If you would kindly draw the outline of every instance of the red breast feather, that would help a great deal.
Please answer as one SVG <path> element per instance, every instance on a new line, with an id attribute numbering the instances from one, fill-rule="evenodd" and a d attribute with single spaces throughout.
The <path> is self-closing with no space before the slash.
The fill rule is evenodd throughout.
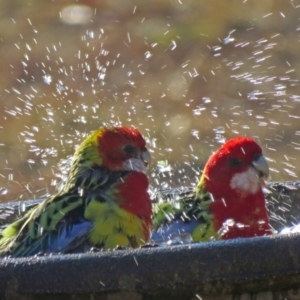
<path id="1" fill-rule="evenodd" d="M 145 174 L 138 172 L 132 172 L 128 175 L 127 175 L 124 181 L 117 184 L 115 188 L 119 191 L 116 195 L 120 206 L 127 211 L 137 216 L 141 219 L 143 225 L 145 240 L 148 241 L 150 233 L 150 228 L 152 225 L 151 217 L 152 211 L 152 207 L 150 197 L 148 193 L 148 188 L 149 182 L 147 177 Z"/>

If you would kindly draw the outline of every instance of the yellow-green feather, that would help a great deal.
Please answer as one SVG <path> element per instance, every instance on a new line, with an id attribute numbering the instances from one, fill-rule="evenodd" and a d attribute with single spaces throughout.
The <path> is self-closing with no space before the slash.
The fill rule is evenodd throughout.
<path id="1" fill-rule="evenodd" d="M 103 135 L 104 128 L 99 128 L 101 129 L 96 130 L 89 135 L 79 146 L 76 150 L 74 154 L 69 175 L 68 180 L 62 190 L 67 191 L 71 188 L 76 187 L 78 177 L 89 168 L 93 164 L 100 166 L 102 165 L 102 159 L 99 153 L 98 146 L 98 142 L 99 138 Z"/>
<path id="2" fill-rule="evenodd" d="M 154 230 L 158 230 L 161 225 L 171 223 L 175 219 L 181 220 L 185 222 L 189 222 L 189 220 L 195 220 L 200 222 L 191 233 L 193 241 L 206 241 L 219 238 L 219 234 L 215 230 L 213 226 L 213 216 L 209 208 L 212 201 L 210 194 L 206 191 L 205 186 L 204 175 L 202 175 L 197 186 L 192 192 L 185 194 L 179 198 L 172 201 L 153 205 L 153 222 Z"/>
<path id="3" fill-rule="evenodd" d="M 88 220 L 92 220 L 94 225 L 89 236 L 89 241 L 95 245 L 99 245 L 103 244 L 104 249 L 112 249 L 117 246 L 128 247 L 137 247 L 145 243 L 142 222 L 139 217 L 121 208 L 115 200 L 114 194 L 115 190 L 113 190 L 105 195 L 106 201 L 104 202 L 100 202 L 93 200 L 88 205 L 85 210 L 84 217 Z"/>

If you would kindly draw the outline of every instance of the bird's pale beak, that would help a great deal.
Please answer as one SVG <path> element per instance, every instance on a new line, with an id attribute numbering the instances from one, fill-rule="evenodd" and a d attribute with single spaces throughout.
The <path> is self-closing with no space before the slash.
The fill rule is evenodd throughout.
<path id="1" fill-rule="evenodd" d="M 151 160 L 151 156 L 150 153 L 146 147 L 145 149 L 142 153 L 142 158 L 144 162 L 146 167 L 150 164 Z"/>
<path id="2" fill-rule="evenodd" d="M 259 156 L 259 157 L 252 161 L 252 166 L 256 169 L 258 173 L 260 178 L 264 178 L 262 177 L 268 178 L 269 174 L 269 167 L 267 162 L 264 156 L 262 155 Z"/>

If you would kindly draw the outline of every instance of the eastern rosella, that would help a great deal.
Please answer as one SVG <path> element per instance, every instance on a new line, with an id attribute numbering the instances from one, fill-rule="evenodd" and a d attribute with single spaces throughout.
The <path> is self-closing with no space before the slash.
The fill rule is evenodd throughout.
<path id="1" fill-rule="evenodd" d="M 117 246 L 128 247 L 137 247 L 148 241 L 152 224 L 151 219 L 152 208 L 148 191 L 148 178 L 145 173 L 147 165 L 150 161 L 150 154 L 147 149 L 144 139 L 136 128 L 115 127 L 113 128 L 101 128 L 93 132 L 79 146 L 74 155 L 67 180 L 61 191 L 30 210 L 25 216 L 13 223 L 3 230 L 0 242 L 0 255 L 10 255 L 16 257 L 34 255 L 40 252 L 45 253 L 53 253 L 57 252 L 68 253 L 86 251 L 93 246 L 105 249 L 111 249 Z"/>
<path id="2" fill-rule="evenodd" d="M 198 183 L 194 190 L 185 194 L 172 202 L 168 202 L 157 204 L 153 207 L 153 230 L 151 239 L 155 241 L 168 240 L 174 235 L 187 233 L 191 234 L 193 241 L 204 241 L 216 239 L 228 239 L 240 237 L 252 237 L 272 234 L 272 230 L 269 223 L 263 191 L 264 178 L 268 176 L 269 172 L 268 164 L 262 153 L 262 148 L 250 137 L 237 137 L 228 141 L 217 150 L 208 160 Z"/>

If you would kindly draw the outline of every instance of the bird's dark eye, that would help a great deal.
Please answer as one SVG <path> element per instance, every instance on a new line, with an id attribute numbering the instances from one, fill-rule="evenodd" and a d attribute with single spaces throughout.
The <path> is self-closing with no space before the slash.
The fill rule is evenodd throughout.
<path id="1" fill-rule="evenodd" d="M 123 151 L 127 154 L 129 155 L 133 155 L 137 153 L 137 151 L 135 147 L 131 145 L 127 145 L 123 147 Z"/>
<path id="2" fill-rule="evenodd" d="M 253 160 L 256 161 L 262 156 L 261 154 L 257 153 L 253 155 Z"/>
<path id="3" fill-rule="evenodd" d="M 236 158 L 230 158 L 229 163 L 230 165 L 234 167 L 238 167 L 242 165 L 242 161 L 240 159 Z"/>

